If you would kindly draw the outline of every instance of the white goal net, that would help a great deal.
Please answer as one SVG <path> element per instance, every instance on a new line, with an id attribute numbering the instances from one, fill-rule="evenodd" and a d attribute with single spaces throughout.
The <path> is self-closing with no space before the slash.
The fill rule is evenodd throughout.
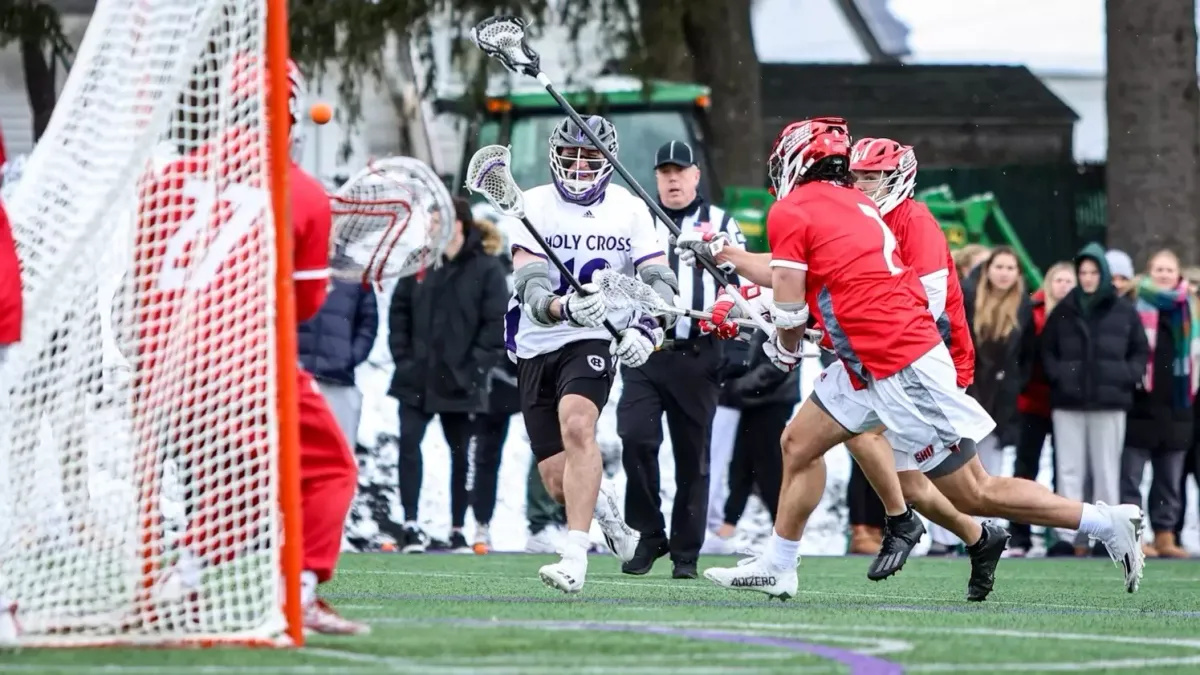
<path id="1" fill-rule="evenodd" d="M 48 129 L 30 158 L 8 208 L 22 261 L 26 316 L 22 343 L 11 351 L 0 375 L 0 598 L 15 602 L 22 645 L 147 644 L 274 641 L 287 628 L 280 600 L 281 571 L 274 309 L 275 244 L 268 186 L 266 27 L 267 0 L 100 0 Z"/>

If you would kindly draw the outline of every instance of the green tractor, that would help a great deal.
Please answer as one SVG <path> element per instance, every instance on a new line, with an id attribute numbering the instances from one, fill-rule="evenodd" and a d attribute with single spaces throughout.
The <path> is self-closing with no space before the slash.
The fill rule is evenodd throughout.
<path id="1" fill-rule="evenodd" d="M 940 224 L 952 251 L 974 242 L 986 246 L 1005 245 L 1011 248 L 1016 255 L 1027 285 L 1030 290 L 1040 288 L 1043 274 L 1021 242 L 1017 232 L 1000 207 L 994 195 L 990 192 L 972 196 L 962 200 L 956 200 L 950 188 L 945 185 L 920 190 L 914 197 L 925 204 Z"/>
<path id="2" fill-rule="evenodd" d="M 612 121 L 618 129 L 620 141 L 619 159 L 648 194 L 655 195 L 654 154 L 658 147 L 669 140 L 684 140 L 693 146 L 701 173 L 701 194 L 724 196 L 716 201 L 738 220 L 752 247 L 765 251 L 765 217 L 771 198 L 765 188 L 724 186 L 704 151 L 704 140 L 708 134 L 707 114 L 710 103 L 710 89 L 702 85 L 659 81 L 645 82 L 624 76 L 602 76 L 585 88 L 565 88 L 560 92 L 581 115 L 600 114 Z M 461 100 L 438 100 L 437 110 L 462 114 L 468 122 L 461 160 L 454 181 L 459 194 L 468 161 L 477 148 L 495 143 L 512 147 L 512 173 L 517 183 L 527 188 L 550 181 L 547 140 L 553 127 L 565 115 L 545 89 L 532 86 L 485 99 L 482 115 Z M 625 185 L 625 181 L 618 175 L 613 180 Z"/>

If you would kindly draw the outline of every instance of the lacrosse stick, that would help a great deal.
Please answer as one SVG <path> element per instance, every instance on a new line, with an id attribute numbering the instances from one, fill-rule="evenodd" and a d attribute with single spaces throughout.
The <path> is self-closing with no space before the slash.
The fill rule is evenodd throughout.
<path id="1" fill-rule="evenodd" d="M 526 22 L 519 17 L 497 16 L 482 21 L 471 32 L 472 39 L 486 55 L 501 62 L 509 71 L 535 78 L 610 163 L 614 169 L 646 204 L 658 219 L 677 237 L 682 231 L 655 200 L 651 198 L 629 172 L 605 146 L 570 104 L 559 94 L 549 77 L 540 70 L 540 57 L 526 41 L 525 28 Z M 772 325 L 756 314 L 713 260 L 697 256 L 697 261 L 735 301 L 745 314 L 750 317 L 760 329 L 769 333 L 774 330 Z"/>
<path id="2" fill-rule="evenodd" d="M 511 154 L 507 147 L 496 145 L 482 147 L 472 156 L 467 170 L 466 183 L 468 190 L 483 195 L 491 205 L 503 215 L 519 219 L 549 260 L 554 264 L 562 278 L 579 294 L 589 295 L 572 272 L 566 267 L 525 215 L 523 194 L 510 172 Z M 614 339 L 621 340 L 620 332 L 606 319 L 603 324 Z"/>
<path id="3" fill-rule="evenodd" d="M 379 286 L 385 280 L 423 274 L 427 267 L 440 265 L 441 255 L 452 235 L 455 213 L 449 191 L 429 166 L 415 159 L 406 157 L 393 157 L 372 162 L 352 177 L 330 197 L 333 219 L 330 266 L 334 277 Z"/>

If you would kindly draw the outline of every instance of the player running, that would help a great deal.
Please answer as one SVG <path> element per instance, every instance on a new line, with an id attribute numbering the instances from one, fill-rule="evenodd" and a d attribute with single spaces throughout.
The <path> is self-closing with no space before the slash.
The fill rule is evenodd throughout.
<path id="1" fill-rule="evenodd" d="M 587 569 L 588 531 L 594 515 L 612 551 L 624 562 L 632 558 L 640 535 L 623 522 L 615 495 L 602 487 L 602 462 L 594 428 L 608 398 L 618 360 L 625 367 L 640 367 L 663 341 L 663 329 L 655 318 L 608 310 L 602 295 L 570 293 L 568 283 L 548 264 L 546 255 L 524 228 L 513 232 L 514 296 L 506 316 L 506 346 L 517 359 L 522 412 L 541 477 L 551 497 L 566 506 L 568 530 L 561 561 L 540 568 L 542 582 L 568 593 L 578 592 L 584 585 Z M 586 287 L 595 271 L 609 268 L 637 275 L 671 303 L 678 287 L 645 205 L 621 186 L 609 185 L 613 168 L 570 118 L 556 125 L 549 139 L 552 182 L 524 192 L 526 215 L 554 252 Z M 613 155 L 619 150 L 616 128 L 603 117 L 590 116 L 585 122 Z M 602 324 L 607 317 L 620 331 L 621 340 L 612 340 Z"/>
<path id="2" fill-rule="evenodd" d="M 1061 498 L 1037 483 L 988 475 L 972 450 L 975 437 L 962 433 L 964 442 L 954 451 L 944 442 L 904 447 L 913 440 L 889 430 L 887 437 L 895 448 L 905 496 L 935 520 L 968 541 L 974 541 L 962 516 L 938 504 L 937 490 L 948 497 L 953 506 L 973 515 L 1014 519 L 1029 518 L 1034 523 L 1081 530 L 1104 543 L 1112 556 L 1124 569 L 1126 589 L 1131 593 L 1138 588 L 1144 563 L 1139 544 L 1143 518 L 1139 507 L 1083 504 Z M 913 199 L 904 176 L 905 171 L 915 172 L 915 156 L 911 161 L 902 159 L 907 149 L 889 146 L 890 141 L 869 141 L 861 147 L 859 183 L 879 202 L 887 204 L 889 217 L 908 240 L 911 262 L 918 271 L 932 270 L 922 276 L 931 311 L 939 316 L 939 326 L 947 328 L 957 374 L 956 389 L 965 388 L 974 372 L 968 330 L 962 308 L 961 292 L 952 271 L 947 271 L 945 290 L 935 283 L 941 275 L 935 266 L 949 267 L 953 262 L 947 260 L 944 240 L 931 237 L 937 221 Z M 683 247 L 735 264 L 742 275 L 758 281 L 769 281 L 770 254 L 751 254 L 718 241 L 707 243 L 683 240 Z M 995 566 L 983 564 L 1003 549 L 986 529 L 983 540 L 976 543 L 969 597 L 980 600 L 989 590 Z M 835 387 L 846 406 L 838 420 L 870 415 L 868 399 L 854 393 L 853 384 L 847 378 Z M 824 372 L 813 393 L 824 402 L 828 378 Z M 938 298 L 949 298 L 943 304 L 944 315 L 938 312 Z M 863 465 L 864 471 L 879 472 L 880 467 Z M 886 440 L 875 435 L 870 442 L 879 445 Z M 877 451 L 868 450 L 868 455 L 878 460 Z M 901 459 L 907 449 L 913 459 Z M 868 151 L 876 142 L 874 159 Z M 864 448 L 860 440 L 856 460 Z M 932 486 L 922 472 L 934 481 Z"/>
<path id="3" fill-rule="evenodd" d="M 254 463 L 267 461 L 263 454 L 270 424 L 263 388 L 263 365 L 273 359 L 269 336 L 270 313 L 249 308 L 240 317 L 228 300 L 267 297 L 268 281 L 247 273 L 246 261 L 258 259 L 267 243 L 258 226 L 270 200 L 262 185 L 261 130 L 236 124 L 220 137 L 169 164 L 143 184 L 133 278 L 140 300 L 137 334 L 138 432 L 150 455 L 170 436 L 201 425 L 175 454 L 184 465 L 194 506 L 172 575 L 194 597 L 205 567 L 222 565 L 239 556 L 256 531 L 270 491 L 236 479 L 234 466 L 249 472 Z M 317 596 L 317 585 L 332 578 L 340 552 L 344 523 L 357 487 L 357 463 L 336 420 L 309 373 L 300 368 L 298 374 L 303 545 L 301 587 L 305 629 L 322 634 L 366 634 L 370 626 L 342 618 Z M 311 319 L 323 304 L 329 283 L 330 201 L 322 185 L 294 162 L 288 167 L 294 238 L 294 293 L 298 323 Z M 260 76 L 253 56 L 234 63 L 231 79 L 236 101 L 255 94 Z M 289 61 L 293 139 L 297 139 L 297 113 L 306 94 L 304 78 Z"/>

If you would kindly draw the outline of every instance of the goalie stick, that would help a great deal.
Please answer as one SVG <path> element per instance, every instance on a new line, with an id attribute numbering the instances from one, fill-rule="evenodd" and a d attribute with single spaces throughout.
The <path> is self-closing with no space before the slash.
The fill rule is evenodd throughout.
<path id="1" fill-rule="evenodd" d="M 470 191 L 483 195 L 491 205 L 504 215 L 518 219 L 575 292 L 584 295 L 589 295 L 575 276 L 562 262 L 542 236 L 525 215 L 523 194 L 510 172 L 511 152 L 506 146 L 490 145 L 479 149 L 471 158 L 466 174 L 466 186 Z M 605 318 L 602 326 L 619 342 L 622 334 Z"/>
<path id="2" fill-rule="evenodd" d="M 600 140 L 565 98 L 560 95 L 547 75 L 540 70 L 540 57 L 526 41 L 525 30 L 526 22 L 519 17 L 497 16 L 482 21 L 471 32 L 472 40 L 486 55 L 499 61 L 509 71 L 535 78 L 611 164 L 615 170 L 647 205 L 657 218 L 676 236 L 680 236 L 681 230 Z M 723 272 L 709 259 L 698 257 L 697 261 L 735 301 L 758 328 L 770 334 L 774 331 L 773 326 L 756 314 Z"/>

